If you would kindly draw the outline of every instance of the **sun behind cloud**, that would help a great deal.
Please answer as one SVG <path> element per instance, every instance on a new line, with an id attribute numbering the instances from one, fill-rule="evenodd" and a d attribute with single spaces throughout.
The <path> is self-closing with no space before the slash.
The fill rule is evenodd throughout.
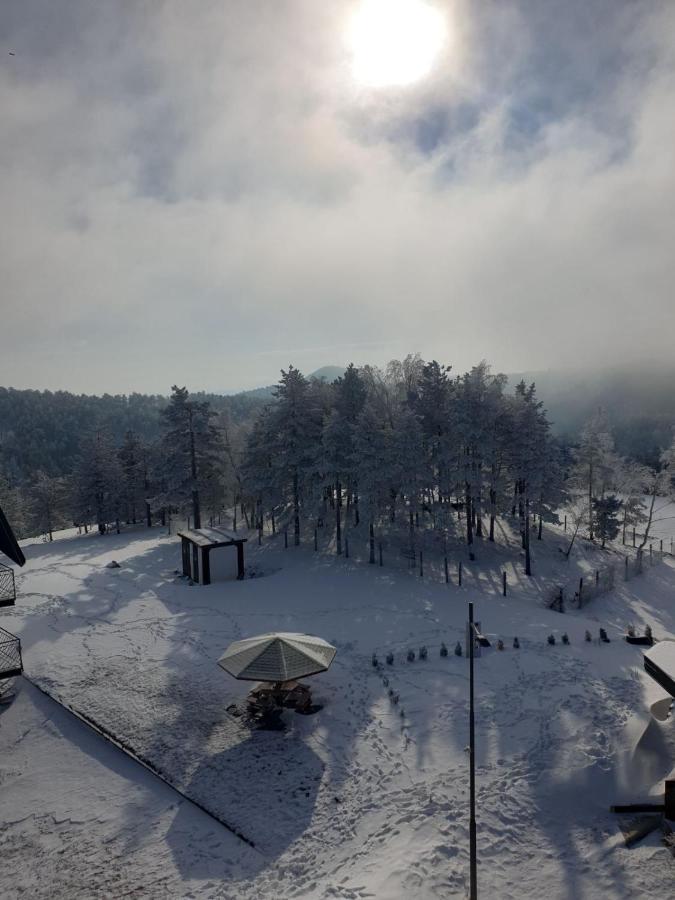
<path id="1" fill-rule="evenodd" d="M 414 83 L 428 74 L 446 39 L 446 20 L 440 10 L 422 0 L 362 0 L 348 26 L 348 43 L 352 54 L 353 72 L 357 81 L 371 87 L 403 86 Z"/>

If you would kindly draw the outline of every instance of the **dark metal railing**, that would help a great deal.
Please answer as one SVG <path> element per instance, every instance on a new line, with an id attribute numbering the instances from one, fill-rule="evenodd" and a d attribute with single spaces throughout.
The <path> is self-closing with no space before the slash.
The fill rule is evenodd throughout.
<path id="1" fill-rule="evenodd" d="M 4 629 L 0 628 L 0 679 L 13 677 L 21 674 L 23 670 L 22 665 L 21 646 L 20 639 Z"/>
<path id="2" fill-rule="evenodd" d="M 13 569 L 0 563 L 0 607 L 9 606 L 14 605 L 16 598 L 15 582 Z"/>

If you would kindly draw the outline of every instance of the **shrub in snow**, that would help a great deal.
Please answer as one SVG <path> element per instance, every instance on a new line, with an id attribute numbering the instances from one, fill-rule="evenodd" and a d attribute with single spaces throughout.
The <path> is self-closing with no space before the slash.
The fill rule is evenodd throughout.
<path id="1" fill-rule="evenodd" d="M 589 630 L 586 630 L 585 633 L 585 641 L 587 642 L 591 642 L 592 640 L 592 636 Z"/>
<path id="2" fill-rule="evenodd" d="M 504 648 L 504 643 L 502 639 L 498 639 L 497 644 L 497 649 L 499 650 L 503 650 Z"/>
<path id="3" fill-rule="evenodd" d="M 448 651 L 447 647 L 444 642 L 443 644 L 442 642 L 440 649 L 440 656 L 443 657 L 447 657 L 448 655 Z"/>
<path id="4" fill-rule="evenodd" d="M 599 637 L 601 642 L 606 642 L 606 643 L 610 642 L 610 641 L 604 628 L 600 628 L 599 631 Z"/>
<path id="5" fill-rule="evenodd" d="M 388 652 L 385 659 L 387 664 L 389 665 L 393 665 L 394 660 L 394 656 L 393 652 Z"/>
<path id="6" fill-rule="evenodd" d="M 550 634 L 547 639 L 549 645 L 555 645 L 556 641 L 554 634 Z"/>
<path id="7" fill-rule="evenodd" d="M 513 642 L 513 648 L 515 649 L 519 649 L 520 647 L 519 640 L 517 636 L 515 636 Z"/>
<path id="8" fill-rule="evenodd" d="M 426 660 L 428 655 L 426 645 L 425 647 L 424 645 L 420 647 L 419 652 L 419 659 L 422 660 Z"/>
<path id="9" fill-rule="evenodd" d="M 461 643 L 458 641 L 456 644 L 454 652 L 456 656 L 462 656 L 462 650 Z"/>
<path id="10" fill-rule="evenodd" d="M 408 651 L 407 655 L 407 659 L 410 663 L 411 662 L 415 660 L 415 654 L 413 650 L 412 649 Z"/>
<path id="11" fill-rule="evenodd" d="M 378 661 L 377 657 L 375 653 L 373 653 L 372 658 L 372 666 L 376 668 L 378 665 Z"/>
<path id="12" fill-rule="evenodd" d="M 120 568 L 120 564 L 117 561 L 113 560 L 106 564 L 106 568 L 113 569 Z"/>
<path id="13" fill-rule="evenodd" d="M 649 639 L 653 639 L 652 629 L 648 624 L 645 628 L 644 633 L 645 637 Z"/>
<path id="14" fill-rule="evenodd" d="M 564 633 L 562 636 L 562 640 L 563 644 L 568 645 L 569 645 L 570 642 L 567 633 Z"/>

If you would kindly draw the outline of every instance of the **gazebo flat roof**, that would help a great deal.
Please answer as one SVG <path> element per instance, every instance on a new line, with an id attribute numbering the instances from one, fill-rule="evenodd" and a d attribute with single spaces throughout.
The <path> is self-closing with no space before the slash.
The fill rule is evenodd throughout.
<path id="1" fill-rule="evenodd" d="M 178 536 L 186 539 L 192 543 L 204 547 L 213 547 L 243 544 L 248 539 L 239 536 L 235 533 L 218 527 L 205 527 L 198 529 L 189 529 L 178 532 Z"/>

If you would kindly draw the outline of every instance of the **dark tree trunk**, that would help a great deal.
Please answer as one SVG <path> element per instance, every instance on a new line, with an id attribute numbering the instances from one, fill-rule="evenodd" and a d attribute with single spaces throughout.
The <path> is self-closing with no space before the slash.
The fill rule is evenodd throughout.
<path id="1" fill-rule="evenodd" d="M 190 440 L 190 454 L 192 487 L 192 501 L 194 525 L 195 530 L 201 528 L 201 521 L 199 493 L 197 485 L 197 471 L 194 432 L 192 421 L 192 410 L 188 409 Z"/>
<path id="2" fill-rule="evenodd" d="M 531 574 L 530 542 L 530 523 L 529 504 L 529 500 L 526 500 L 525 507 L 525 535 L 524 533 L 525 541 L 525 574 L 530 577 Z"/>
<path id="3" fill-rule="evenodd" d="M 299 502 L 299 483 L 297 469 L 296 467 L 293 474 L 293 496 L 294 518 L 294 542 L 295 546 L 299 546 L 300 542 L 300 525 Z"/>
<path id="4" fill-rule="evenodd" d="M 336 501 L 335 505 L 336 515 L 336 547 L 337 555 L 342 555 L 342 539 L 341 516 L 341 496 L 342 490 L 340 482 L 336 481 Z"/>
<path id="5" fill-rule="evenodd" d="M 372 520 L 369 526 L 369 535 L 370 547 L 369 564 L 375 564 L 375 547 L 374 526 Z"/>

